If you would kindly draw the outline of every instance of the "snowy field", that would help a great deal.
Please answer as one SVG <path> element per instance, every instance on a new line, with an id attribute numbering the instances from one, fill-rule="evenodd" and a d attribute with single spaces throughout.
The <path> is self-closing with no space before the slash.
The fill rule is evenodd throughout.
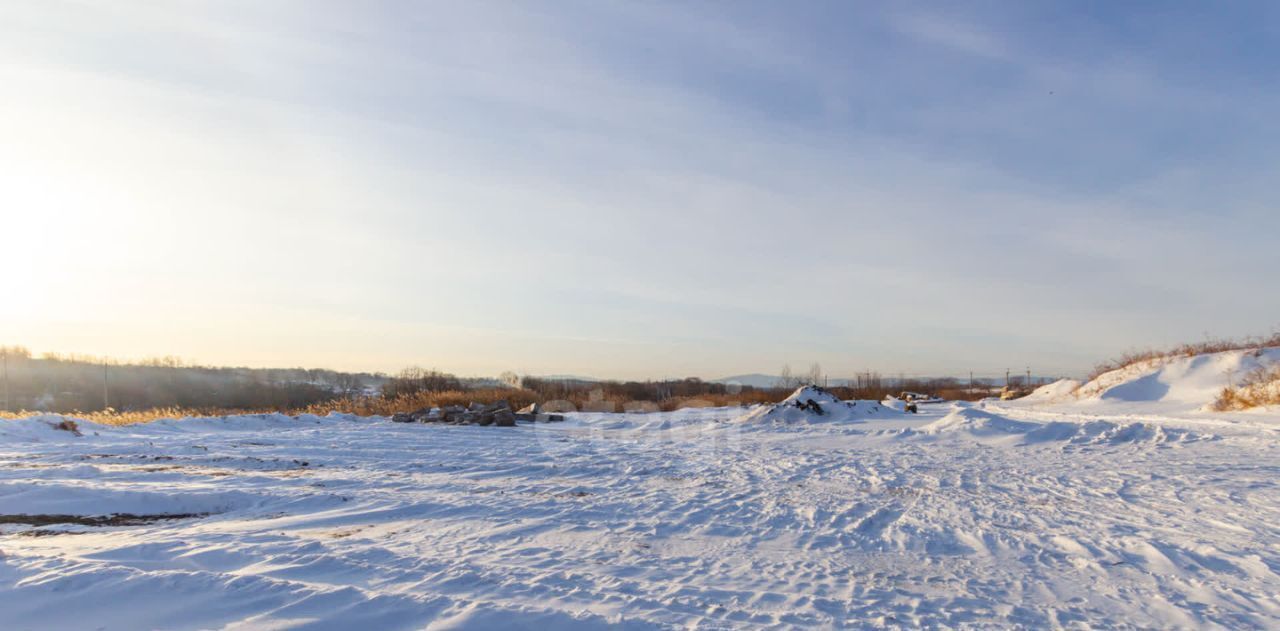
<path id="1" fill-rule="evenodd" d="M 1278 628 L 1280 620 L 1280 411 L 1215 415 L 1175 398 L 1195 387 L 1195 372 L 1168 366 L 1118 377 L 1079 398 L 1048 388 L 1021 402 L 927 405 L 915 416 L 879 404 L 822 402 L 823 416 L 791 407 L 699 409 L 666 414 L 578 414 L 563 423 L 509 428 L 393 424 L 380 418 L 271 416 L 181 420 L 118 428 L 81 424 L 83 437 L 52 428 L 59 416 L 0 423 L 0 629 L 285 629 L 556 628 L 989 627 Z"/>

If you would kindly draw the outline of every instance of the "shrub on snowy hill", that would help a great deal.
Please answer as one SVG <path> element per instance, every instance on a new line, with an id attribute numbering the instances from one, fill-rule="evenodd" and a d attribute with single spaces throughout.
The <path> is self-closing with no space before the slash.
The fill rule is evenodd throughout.
<path id="1" fill-rule="evenodd" d="M 1239 386 L 1229 386 L 1224 389 L 1213 406 L 1217 411 L 1233 411 L 1268 406 L 1280 405 L 1280 363 L 1268 366 L 1261 366 L 1246 374 Z"/>
<path id="2" fill-rule="evenodd" d="M 1275 331 L 1270 336 L 1235 339 L 1208 339 L 1202 342 L 1184 344 L 1168 349 L 1151 349 L 1130 351 L 1113 360 L 1103 362 L 1097 365 L 1086 381 L 1091 381 L 1104 374 L 1141 363 L 1181 357 L 1186 357 L 1238 350 L 1245 350 L 1280 347 L 1280 331 Z"/>

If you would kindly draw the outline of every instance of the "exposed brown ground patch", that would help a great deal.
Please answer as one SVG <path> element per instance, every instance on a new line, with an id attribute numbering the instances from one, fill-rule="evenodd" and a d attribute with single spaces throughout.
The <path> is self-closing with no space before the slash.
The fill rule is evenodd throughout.
<path id="1" fill-rule="evenodd" d="M 0 524 L 21 524 L 35 526 L 45 526 L 57 524 L 68 524 L 94 527 L 111 526 L 134 526 L 167 520 L 193 519 L 206 517 L 210 513 L 164 514 L 142 515 L 121 513 L 117 514 L 94 516 L 47 514 L 14 514 L 10 515 L 0 514 Z"/>

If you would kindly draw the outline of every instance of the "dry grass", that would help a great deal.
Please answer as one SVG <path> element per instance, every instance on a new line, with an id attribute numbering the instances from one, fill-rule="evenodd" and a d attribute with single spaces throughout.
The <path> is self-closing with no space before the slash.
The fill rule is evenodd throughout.
<path id="1" fill-rule="evenodd" d="M 733 406 L 778 401 L 786 394 L 753 391 L 736 394 L 710 394 L 695 396 L 670 398 L 659 402 L 635 401 L 597 391 L 571 392 L 563 399 L 547 399 L 532 391 L 496 388 L 477 390 L 437 392 L 424 392 L 392 398 L 376 397 L 338 400 L 311 405 L 296 412 L 324 415 L 330 412 L 348 413 L 364 416 L 376 415 L 387 416 L 397 413 L 408 413 L 426 408 L 453 405 L 466 405 L 472 402 L 487 404 L 505 400 L 515 410 L 536 402 L 552 411 L 566 412 L 573 411 L 620 412 L 629 411 L 670 411 L 683 408 Z"/>
<path id="2" fill-rule="evenodd" d="M 421 392 L 393 397 L 360 397 L 323 402 L 290 412 L 312 414 L 321 416 L 334 412 L 367 416 L 390 416 L 397 413 L 409 413 L 426 408 L 459 405 L 465 406 L 473 402 L 484 404 L 506 401 L 513 409 L 519 409 L 537 401 L 537 395 L 531 391 L 502 388 L 456 391 Z"/>
<path id="3" fill-rule="evenodd" d="M 723 407 L 742 406 L 766 403 L 775 403 L 790 395 L 789 391 L 785 392 L 777 390 L 768 391 L 760 390 L 754 390 L 735 394 L 711 394 L 689 397 L 677 397 L 661 402 L 659 409 L 663 411 L 671 411 L 684 408 L 701 407 Z"/>
<path id="4" fill-rule="evenodd" d="M 484 404 L 505 401 L 515 410 L 536 402 L 545 405 L 549 411 L 647 412 L 670 411 L 683 408 L 732 406 L 777 402 L 788 393 L 757 391 L 729 394 L 676 397 L 657 402 L 634 401 L 587 391 L 569 393 L 566 399 L 547 400 L 531 390 L 517 390 L 506 388 L 474 390 L 455 390 L 439 392 L 423 392 L 395 397 L 362 397 L 337 399 L 290 410 L 201 408 L 197 409 L 166 407 L 134 411 L 109 410 L 90 412 L 70 412 L 62 415 L 106 425 L 121 426 L 152 422 L 158 420 L 191 417 L 213 417 L 281 412 L 290 415 L 309 414 L 323 416 L 333 412 L 363 416 L 390 416 L 397 413 L 409 413 L 426 408 L 459 405 L 465 406 L 473 402 Z M 36 411 L 0 412 L 0 419 L 20 419 L 43 413 Z"/>
<path id="5" fill-rule="evenodd" d="M 75 412 L 59 413 L 59 415 L 106 425 L 121 426 L 152 422 L 163 419 L 178 419 L 186 417 L 209 416 L 224 416 L 270 412 L 269 410 L 239 410 L 212 408 L 197 409 L 173 407 L 164 407 L 135 411 L 120 411 L 109 408 L 105 410 L 89 412 Z M 24 411 L 13 412 L 0 411 L 0 419 L 20 419 L 47 413 L 40 411 Z"/>
<path id="6" fill-rule="evenodd" d="M 1280 404 L 1280 364 L 1260 367 L 1246 374 L 1238 386 L 1224 388 L 1213 408 L 1219 411 L 1233 411 Z"/>
<path id="7" fill-rule="evenodd" d="M 1237 339 L 1208 339 L 1202 342 L 1184 344 L 1168 349 L 1151 349 L 1130 351 L 1115 359 L 1097 365 L 1086 381 L 1091 381 L 1102 374 L 1136 364 L 1149 361 L 1237 350 L 1247 350 L 1271 347 L 1280 347 L 1280 330 L 1268 336 Z"/>

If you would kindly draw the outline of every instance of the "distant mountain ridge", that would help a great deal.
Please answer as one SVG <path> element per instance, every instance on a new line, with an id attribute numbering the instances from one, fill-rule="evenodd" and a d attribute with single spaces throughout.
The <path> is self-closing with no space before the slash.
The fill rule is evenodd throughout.
<path id="1" fill-rule="evenodd" d="M 711 381 L 714 383 L 731 384 L 735 384 L 757 388 L 775 388 L 780 380 L 779 376 L 756 373 L 725 377 Z"/>

